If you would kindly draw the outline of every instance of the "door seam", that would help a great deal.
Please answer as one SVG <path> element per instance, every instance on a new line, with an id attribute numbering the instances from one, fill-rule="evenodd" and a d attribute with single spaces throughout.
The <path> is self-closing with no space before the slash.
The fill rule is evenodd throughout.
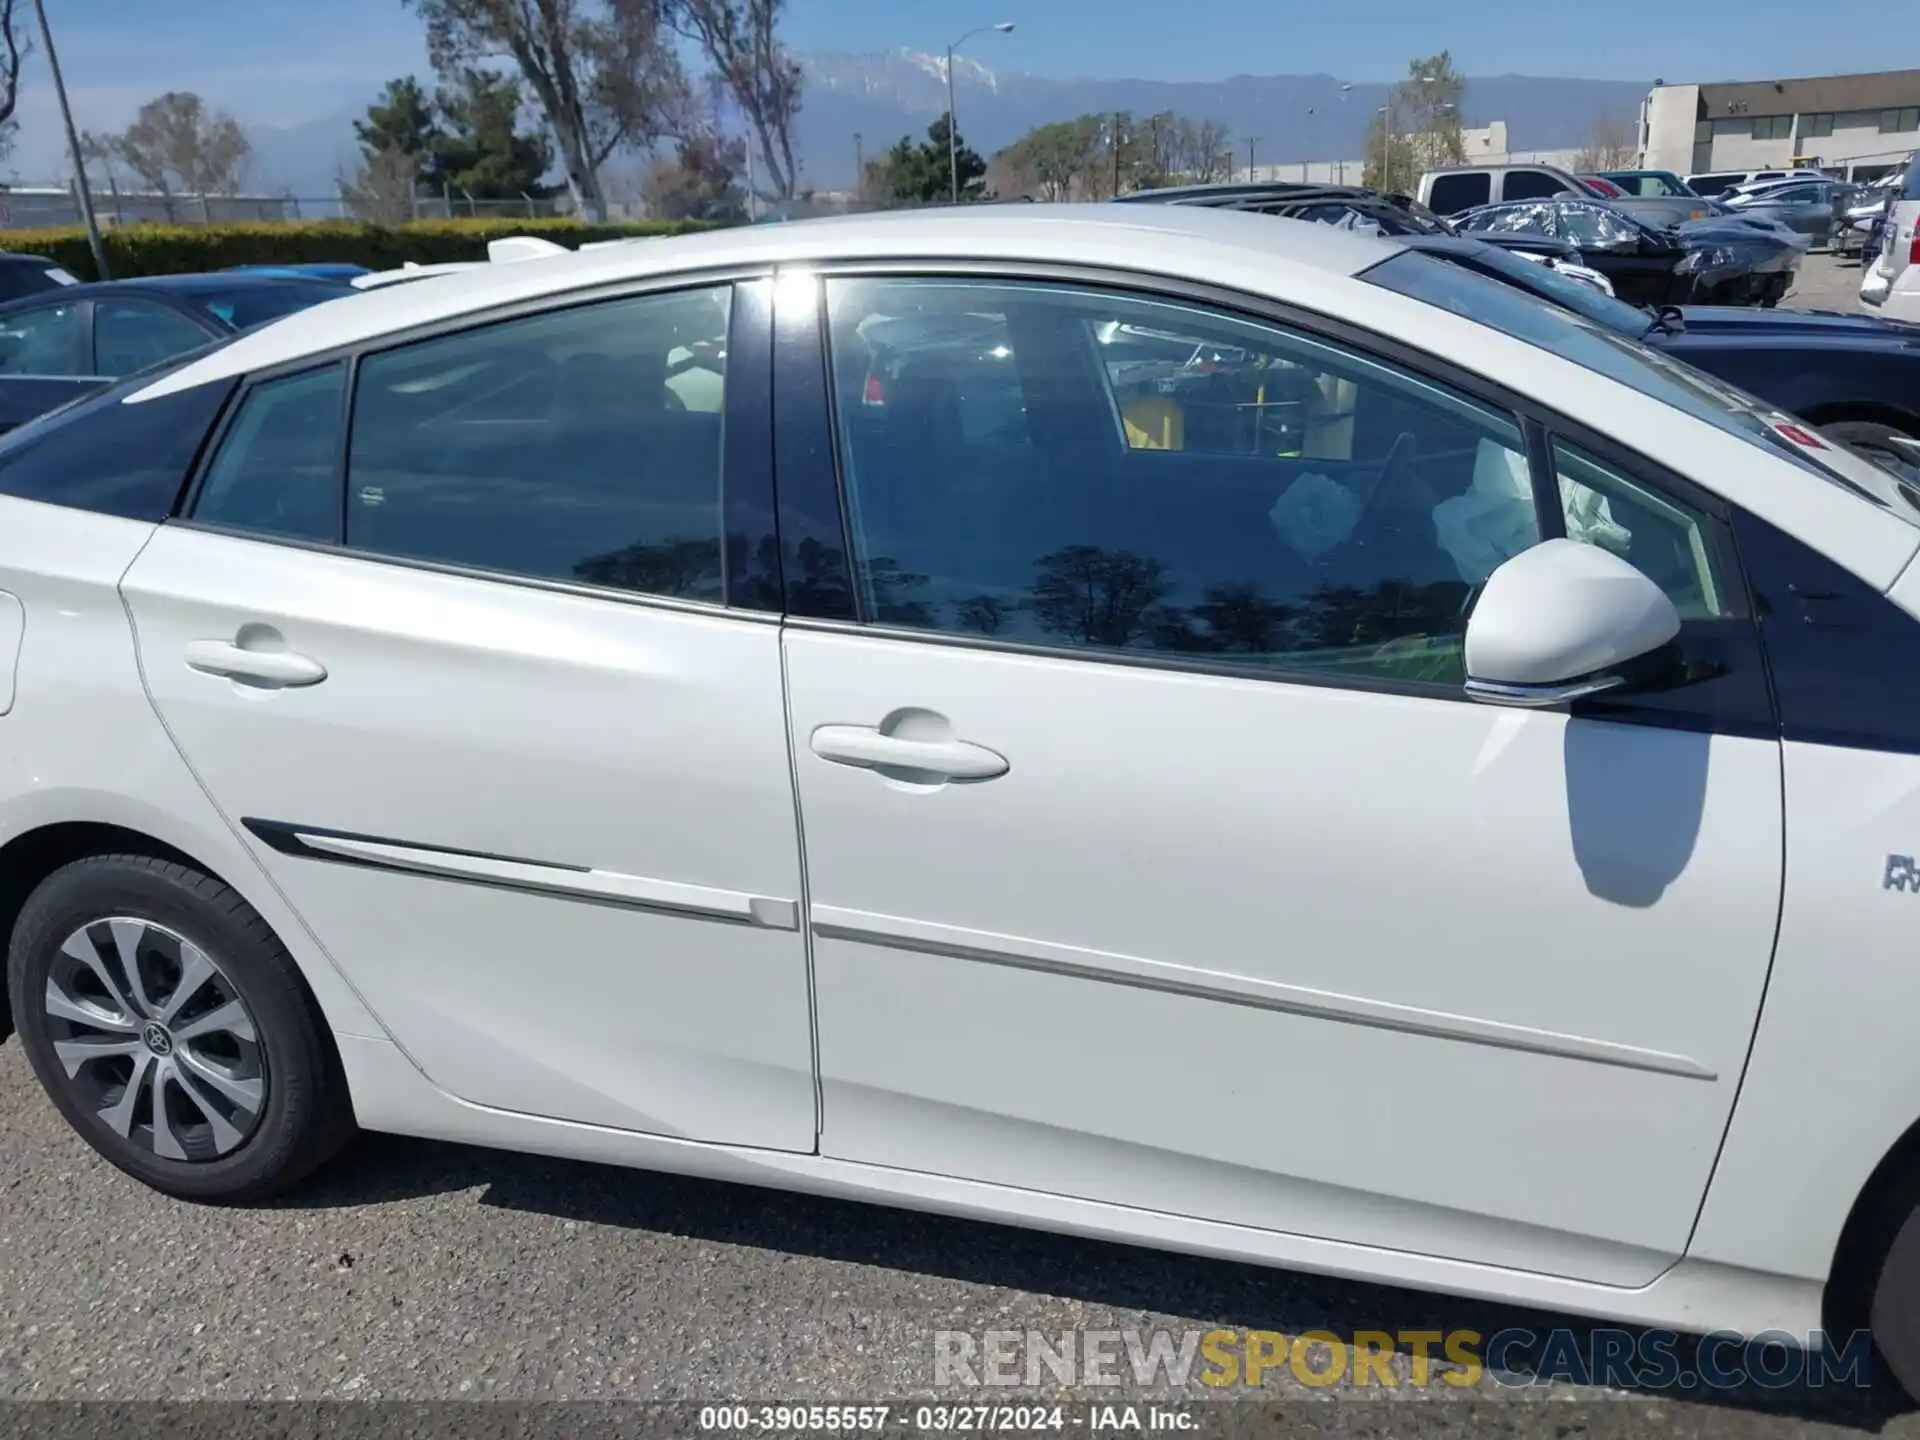
<path id="1" fill-rule="evenodd" d="M 789 683 L 787 639 L 789 628 L 784 618 L 780 623 L 778 648 L 782 705 L 782 723 L 787 750 L 790 792 L 793 804 L 798 865 L 799 925 L 806 976 L 815 1127 L 813 1154 L 821 1156 L 824 1125 L 824 1101 L 814 937 L 803 805 L 801 801 L 793 708 Z"/>

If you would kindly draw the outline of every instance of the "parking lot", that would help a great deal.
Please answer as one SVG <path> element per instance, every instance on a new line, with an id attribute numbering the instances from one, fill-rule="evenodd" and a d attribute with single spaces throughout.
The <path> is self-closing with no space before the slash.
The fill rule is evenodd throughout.
<path id="1" fill-rule="evenodd" d="M 0 1397 L 18 1400 L 143 1399 L 891 1400 L 932 1394 L 934 1331 L 1243 1327 L 1280 1331 L 1546 1328 L 1563 1321 L 1514 1309 L 723 1185 L 387 1138 L 364 1139 L 324 1176 L 274 1208 L 204 1210 L 156 1197 L 95 1158 L 41 1096 L 15 1040 L 0 1050 Z M 1313 1433 L 1401 1435 L 1660 1434 L 1701 1437 L 1920 1434 L 1920 1420 L 1882 1394 L 1806 1390 L 1541 1407 L 1537 1393 L 1484 1385 L 1471 1391 L 1432 1390 L 1308 1405 Z M 1273 1402 L 1310 1394 L 1283 1367 L 1266 1375 L 1260 1397 Z M 1124 1387 L 1092 1394 L 1103 1400 L 1138 1398 Z"/>
<path id="2" fill-rule="evenodd" d="M 1824 252 L 1806 256 L 1792 289 L 1784 302 L 1789 307 L 1813 310 L 1834 310 L 1850 313 L 1859 312 L 1858 293 L 1862 278 L 1861 264 L 1854 260 L 1837 260 Z"/>

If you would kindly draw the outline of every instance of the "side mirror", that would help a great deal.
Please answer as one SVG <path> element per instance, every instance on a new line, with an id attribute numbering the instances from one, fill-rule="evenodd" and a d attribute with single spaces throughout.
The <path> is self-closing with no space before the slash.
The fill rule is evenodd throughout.
<path id="1" fill-rule="evenodd" d="M 1466 694 L 1479 702 L 1526 707 L 1552 706 L 1617 688 L 1628 682 L 1620 668 L 1664 648 L 1680 631 L 1680 616 L 1663 590 L 1628 562 L 1596 545 L 1551 538 L 1502 563 L 1489 578 L 1468 622 L 1465 638 Z"/>

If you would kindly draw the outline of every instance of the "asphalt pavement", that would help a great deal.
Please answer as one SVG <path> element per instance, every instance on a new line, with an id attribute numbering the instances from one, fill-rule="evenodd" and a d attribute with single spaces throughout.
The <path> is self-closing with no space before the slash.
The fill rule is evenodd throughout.
<path id="1" fill-rule="evenodd" d="M 1858 292 L 1863 276 L 1860 264 L 1854 260 L 1838 260 L 1823 251 L 1807 255 L 1784 304 L 1793 308 L 1859 313 L 1863 309 L 1858 302 Z"/>
<path id="2" fill-rule="evenodd" d="M 15 1039 L 0 1047 L 0 1400 L 709 1401 L 1000 1400 L 935 1384 L 935 1332 L 1261 1330 L 1266 1332 L 1551 1329 L 1580 1323 L 1511 1308 L 740 1187 L 385 1137 L 366 1137 L 288 1200 L 250 1210 L 197 1207 L 155 1196 L 94 1157 L 42 1097 Z M 1407 1389 L 1411 1359 L 1403 1350 L 1390 1362 L 1401 1388 L 1304 1385 L 1284 1364 L 1232 1396 L 1138 1384 L 1122 1370 L 1119 1387 L 1047 1386 L 1057 1401 L 1196 1400 L 1249 1416 L 1249 1401 L 1300 1402 L 1265 1433 L 1483 1436 L 1641 1434 L 1718 1437 L 1885 1434 L 1920 1438 L 1920 1418 L 1880 1386 L 1625 1398 L 1555 1386 L 1549 1395 L 1513 1384 Z M 0 1403 L 0 1432 L 54 1434 L 39 1412 Z"/>

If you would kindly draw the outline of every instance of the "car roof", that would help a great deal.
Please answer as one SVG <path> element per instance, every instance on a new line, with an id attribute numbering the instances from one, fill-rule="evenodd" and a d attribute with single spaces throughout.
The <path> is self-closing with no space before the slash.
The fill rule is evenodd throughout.
<path id="1" fill-rule="evenodd" d="M 959 207 L 825 218 L 626 241 L 553 255 L 503 261 L 409 283 L 346 293 L 337 301 L 289 316 L 167 374 L 135 398 L 147 398 L 505 306 L 623 281 L 736 270 L 864 260 L 991 261 L 1090 265 L 1176 278 L 1220 272 L 1255 277 L 1281 268 L 1302 282 L 1352 276 L 1399 252 L 1393 241 L 1326 226 L 1207 206 L 1106 203 Z"/>

